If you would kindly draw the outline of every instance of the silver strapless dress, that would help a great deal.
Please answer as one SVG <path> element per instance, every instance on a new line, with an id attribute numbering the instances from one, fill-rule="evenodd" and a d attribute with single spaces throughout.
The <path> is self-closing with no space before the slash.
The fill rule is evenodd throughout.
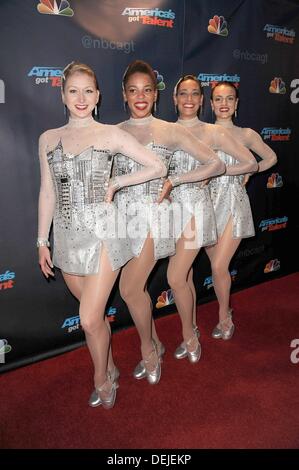
<path id="1" fill-rule="evenodd" d="M 212 179 L 209 184 L 210 193 L 215 213 L 217 227 L 218 237 L 221 237 L 228 222 L 230 217 L 232 216 L 233 226 L 233 239 L 251 237 L 255 235 L 255 231 L 249 199 L 245 188 L 242 184 L 244 177 L 243 175 L 235 176 L 230 176 L 224 175 Z M 232 156 L 226 154 L 222 151 L 216 151 L 219 157 L 226 165 L 234 165 L 238 163 Z"/>
<path id="2" fill-rule="evenodd" d="M 143 248 L 145 241 L 150 233 L 154 244 L 154 256 L 155 260 L 175 254 L 175 241 L 173 235 L 173 222 L 171 208 L 169 201 L 163 201 L 160 205 L 156 202 L 164 182 L 164 178 L 160 178 L 144 183 L 130 186 L 120 189 L 116 194 L 114 199 L 119 211 L 127 219 L 127 232 L 131 245 L 131 249 L 135 257 L 139 256 Z M 114 159 L 113 174 L 115 176 L 132 173 L 139 170 L 142 167 L 136 162 L 122 154 L 117 154 Z M 152 143 L 145 146 L 161 157 L 167 169 L 173 154 L 165 147 Z"/>
<path id="3" fill-rule="evenodd" d="M 129 242 L 126 238 L 123 222 L 114 203 L 108 204 L 104 202 L 105 195 L 112 167 L 113 157 L 108 150 L 98 150 L 93 147 L 88 148 L 76 155 L 64 153 L 62 143 L 60 141 L 56 148 L 47 154 L 48 161 L 51 172 L 56 194 L 56 206 L 54 216 L 54 239 L 53 264 L 67 273 L 81 275 L 90 275 L 98 272 L 101 248 L 104 243 L 113 271 L 124 265 L 132 256 Z"/>
<path id="4" fill-rule="evenodd" d="M 194 215 L 196 236 L 195 243 L 192 243 L 192 248 L 200 248 L 203 246 L 214 245 L 217 241 L 217 232 L 214 211 L 209 192 L 208 186 L 201 187 L 202 182 L 184 183 L 173 188 L 171 194 L 173 210 L 175 239 L 178 240 L 181 236 L 186 226 Z M 195 169 L 201 164 L 184 151 L 178 151 L 174 153 L 169 170 L 169 174 L 176 174 L 185 173 Z"/>

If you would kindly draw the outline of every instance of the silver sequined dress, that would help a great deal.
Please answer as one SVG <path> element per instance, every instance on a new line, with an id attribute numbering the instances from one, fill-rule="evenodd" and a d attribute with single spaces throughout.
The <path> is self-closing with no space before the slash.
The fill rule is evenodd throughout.
<path id="1" fill-rule="evenodd" d="M 148 182 L 123 188 L 116 193 L 114 200 L 120 213 L 126 218 L 127 228 L 127 234 L 131 244 L 131 248 L 135 257 L 139 256 L 143 248 L 145 242 L 149 234 L 152 237 L 154 245 L 154 256 L 155 260 L 175 254 L 175 242 L 173 236 L 173 225 L 172 214 L 169 202 L 165 201 L 159 204 L 157 202 L 158 196 L 162 188 L 164 181 L 162 177 Z M 131 174 L 139 170 L 140 165 L 136 162 L 122 154 L 115 155 L 114 163 L 113 176 L 120 176 L 124 174 Z M 145 146 L 159 156 L 168 169 L 173 154 L 165 146 L 157 145 L 153 142 Z"/>
<path id="2" fill-rule="evenodd" d="M 175 239 L 178 240 L 181 236 L 186 226 L 194 215 L 196 236 L 195 240 L 196 244 L 192 244 L 192 248 L 199 248 L 203 246 L 214 245 L 217 241 L 217 232 L 214 211 L 210 196 L 209 190 L 207 185 L 202 187 L 202 183 L 199 182 L 195 183 L 184 183 L 174 187 L 171 193 L 173 211 Z M 184 151 L 178 151 L 174 153 L 170 166 L 169 175 L 174 175 L 178 173 L 184 173 L 193 170 L 201 164 Z"/>
<path id="3" fill-rule="evenodd" d="M 185 151 L 201 164 L 188 172 L 176 173 L 176 178 L 180 184 L 197 182 L 221 173 L 223 166 L 212 150 L 196 138 L 186 129 L 176 123 L 172 123 L 150 116 L 143 118 L 131 118 L 118 126 L 132 135 L 145 147 L 151 148 L 163 161 L 168 171 L 172 155 L 177 151 Z M 125 191 L 120 191 L 116 199 L 119 209 L 121 199 L 124 208 L 119 211 L 128 215 L 133 204 L 138 204 L 140 208 L 139 215 L 134 217 L 135 227 L 137 221 L 144 232 L 134 236 L 128 231 L 132 244 L 132 249 L 135 256 L 139 256 L 145 241 L 149 234 L 153 235 L 155 251 L 154 255 L 155 259 L 173 255 L 175 251 L 175 239 L 173 227 L 172 207 L 167 200 L 157 205 L 159 192 L 162 187 L 163 180 L 159 180 L 145 185 L 136 186 Z M 116 173 L 124 171 L 134 171 L 134 165 L 123 163 L 121 168 L 121 160 L 116 158 Z M 132 218 L 130 214 L 128 228 L 131 226 Z"/>
<path id="4" fill-rule="evenodd" d="M 241 185 L 244 177 L 243 175 L 233 176 L 224 175 L 212 179 L 209 184 L 209 188 L 212 202 L 214 207 L 217 227 L 218 237 L 222 235 L 231 215 L 232 216 L 233 226 L 233 239 L 251 237 L 255 235 L 255 232 L 250 203 L 245 186 Z M 230 166 L 238 163 L 236 161 L 232 156 L 228 155 L 222 151 L 218 150 L 218 156 L 225 164 Z"/>
<path id="5" fill-rule="evenodd" d="M 110 175 L 113 158 L 108 150 L 95 149 L 92 145 L 76 155 L 65 153 L 61 141 L 54 149 L 47 153 L 47 157 L 56 195 L 56 205 L 53 222 L 54 226 L 54 241 L 53 264 L 67 273 L 82 275 L 94 274 L 98 272 L 101 248 L 104 243 L 113 271 L 124 265 L 132 256 L 129 242 L 125 235 L 121 239 L 119 227 L 122 221 L 114 204 L 107 204 L 103 202 Z"/>

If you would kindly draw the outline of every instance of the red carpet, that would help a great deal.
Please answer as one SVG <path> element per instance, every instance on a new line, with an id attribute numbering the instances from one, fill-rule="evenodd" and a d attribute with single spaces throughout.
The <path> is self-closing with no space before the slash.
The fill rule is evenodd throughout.
<path id="1" fill-rule="evenodd" d="M 217 306 L 215 301 L 198 307 L 198 323 L 201 331 L 202 357 L 199 363 L 192 365 L 186 359 L 178 361 L 173 358 L 173 351 L 181 340 L 179 316 L 175 314 L 157 320 L 157 329 L 167 349 L 163 364 L 161 383 L 152 387 L 144 380 L 136 382 L 130 374 L 139 359 L 139 342 L 134 328 L 114 334 L 114 355 L 121 372 L 120 386 L 115 407 L 111 410 L 88 408 L 87 403 L 92 387 L 91 365 L 88 352 L 85 347 L 60 356 L 0 375 L 0 447 L 6 449 L 27 448 L 164 449 L 200 449 L 299 448 L 299 365 L 291 362 L 291 341 L 299 336 L 298 308 L 299 304 L 299 272 L 232 294 L 236 331 L 232 341 L 213 340 L 210 334 L 217 320 Z"/>

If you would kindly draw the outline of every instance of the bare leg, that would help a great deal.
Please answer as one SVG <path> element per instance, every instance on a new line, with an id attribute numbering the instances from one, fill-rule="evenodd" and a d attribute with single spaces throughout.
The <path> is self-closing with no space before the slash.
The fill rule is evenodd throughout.
<path id="1" fill-rule="evenodd" d="M 84 281 L 84 277 L 83 276 L 79 276 L 71 275 L 66 273 L 62 273 L 65 281 L 70 291 L 76 299 L 80 302 L 83 288 Z M 113 371 L 115 367 L 115 365 L 113 359 L 111 344 L 111 341 L 110 344 L 108 358 L 108 370 Z M 105 315 L 105 321 L 111 337 L 111 328 L 109 322 L 109 321 Z"/>
<path id="2" fill-rule="evenodd" d="M 206 251 L 211 263 L 213 282 L 214 288 L 219 304 L 219 321 L 226 321 L 229 308 L 229 303 L 231 283 L 231 278 L 229 270 L 229 264 L 241 241 L 241 239 L 232 239 L 232 219 L 231 217 L 222 235 L 219 239 L 216 245 L 210 247 L 206 247 Z"/>
<path id="3" fill-rule="evenodd" d="M 152 304 L 151 299 L 146 287 L 146 283 L 150 274 L 156 263 L 154 256 L 154 247 L 152 238 L 148 236 L 141 253 L 138 258 L 134 258 L 123 268 L 119 286 L 121 295 L 128 307 L 140 337 L 142 358 L 147 358 L 151 353 L 153 349 L 152 338 Z"/>
<path id="4" fill-rule="evenodd" d="M 83 284 L 81 292 L 81 296 L 80 309 L 79 313 L 82 327 L 85 332 L 86 340 L 94 365 L 94 379 L 95 387 L 98 388 L 105 383 L 107 378 L 106 373 L 107 369 L 108 353 L 110 341 L 110 333 L 104 319 L 106 304 L 114 284 L 117 278 L 119 270 L 113 272 L 105 248 L 103 247 L 100 261 L 98 274 L 83 277 Z M 75 283 L 69 280 L 75 277 L 64 273 L 64 277 L 67 284 L 74 289 Z"/>
<path id="5" fill-rule="evenodd" d="M 196 301 L 196 290 L 194 285 L 193 276 L 193 269 L 192 266 L 189 272 L 187 280 L 188 284 L 193 296 L 193 313 L 192 317 L 193 319 L 193 325 L 196 326 L 197 324 L 197 317 L 196 312 L 197 314 Z"/>
<path id="6" fill-rule="evenodd" d="M 192 265 L 200 249 L 186 248 L 187 243 L 190 242 L 189 231 L 194 229 L 194 219 L 191 219 L 180 239 L 178 241 L 176 245 L 176 254 L 170 257 L 167 274 L 169 284 L 174 294 L 176 304 L 182 323 L 182 331 L 185 344 L 194 336 L 193 324 L 194 304 L 195 300 L 192 285 L 194 289 L 193 281 L 191 286 L 191 288 L 188 279 L 192 281 L 192 277 L 189 278 Z"/>

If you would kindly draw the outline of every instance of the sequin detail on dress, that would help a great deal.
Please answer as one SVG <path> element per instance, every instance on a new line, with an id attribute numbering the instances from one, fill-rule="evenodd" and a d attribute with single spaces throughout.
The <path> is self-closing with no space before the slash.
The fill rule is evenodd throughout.
<path id="1" fill-rule="evenodd" d="M 127 233 L 131 243 L 131 248 L 135 257 L 140 255 L 146 239 L 150 233 L 153 238 L 154 246 L 154 256 L 156 260 L 165 257 L 175 254 L 175 242 L 173 238 L 173 225 L 172 214 L 169 202 L 164 200 L 161 204 L 156 203 L 164 182 L 164 178 L 159 178 L 144 183 L 122 188 L 115 196 L 115 202 L 120 212 L 126 215 L 127 225 Z M 141 166 L 136 162 L 121 154 L 117 154 L 114 161 L 113 176 L 135 173 Z M 169 165 L 173 154 L 164 146 L 160 145 L 155 145 L 153 142 L 145 146 L 161 158 L 168 171 Z"/>
<path id="2" fill-rule="evenodd" d="M 195 183 L 184 183 L 173 188 L 171 195 L 173 206 L 174 229 L 175 239 L 178 240 L 181 236 L 186 226 L 193 216 L 195 221 L 196 240 L 195 244 L 192 244 L 192 248 L 199 248 L 203 246 L 214 245 L 217 241 L 217 232 L 214 211 L 209 192 L 208 186 L 202 187 L 203 182 Z M 178 173 L 185 173 L 193 170 L 201 164 L 187 153 L 182 151 L 178 151 L 174 153 L 169 170 L 169 175 L 174 175 Z"/>
<path id="3" fill-rule="evenodd" d="M 104 199 L 110 176 L 113 159 L 110 150 L 99 150 L 91 146 L 75 155 L 64 152 L 61 139 L 57 146 L 47 153 L 47 157 L 56 193 L 56 207 L 54 217 L 54 246 L 53 263 L 67 273 L 82 275 L 95 274 L 98 270 L 101 247 L 104 242 L 113 271 L 118 269 L 132 257 L 130 247 L 123 230 L 124 238 L 119 238 L 120 232 L 118 225 L 119 219 L 115 205 L 105 203 Z"/>
<path id="4" fill-rule="evenodd" d="M 218 237 L 221 237 L 229 220 L 230 216 L 232 216 L 233 226 L 233 238 L 245 238 L 254 236 L 255 232 L 250 203 L 245 187 L 242 184 L 244 178 L 242 175 L 234 176 L 223 175 L 212 179 L 209 184 L 210 193 L 215 213 L 217 227 Z M 218 150 L 217 152 L 219 157 L 226 165 L 234 165 L 238 163 L 236 161 L 232 156 L 228 155 L 222 151 Z"/>

